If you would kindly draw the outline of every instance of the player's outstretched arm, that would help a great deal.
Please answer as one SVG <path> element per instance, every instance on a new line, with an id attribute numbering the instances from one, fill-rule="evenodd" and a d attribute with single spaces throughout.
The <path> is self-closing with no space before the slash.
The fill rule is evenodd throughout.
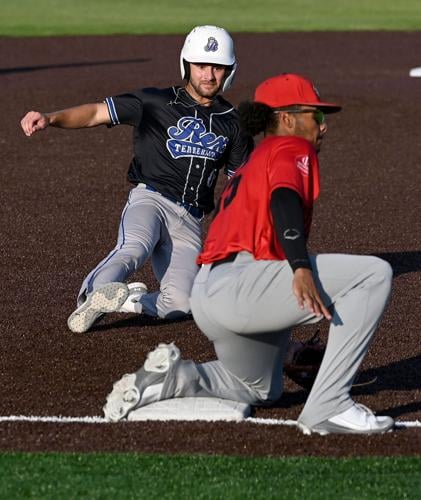
<path id="1" fill-rule="evenodd" d="M 27 136 L 31 136 L 36 132 L 43 130 L 49 126 L 68 129 L 73 129 L 93 127 L 103 124 L 110 124 L 110 119 L 108 109 L 105 103 L 91 103 L 49 113 L 43 113 L 36 111 L 30 111 L 22 118 L 21 123 L 22 129 Z"/>

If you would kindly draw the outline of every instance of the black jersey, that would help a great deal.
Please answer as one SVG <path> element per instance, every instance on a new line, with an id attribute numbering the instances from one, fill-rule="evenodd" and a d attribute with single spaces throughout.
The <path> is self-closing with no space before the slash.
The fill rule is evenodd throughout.
<path id="1" fill-rule="evenodd" d="M 219 170 L 223 167 L 226 174 L 230 176 L 247 158 L 252 148 L 252 142 L 250 137 L 241 132 L 237 113 L 233 106 L 221 97 L 217 95 L 211 106 L 201 106 L 181 87 L 172 87 L 167 89 L 145 88 L 134 92 L 106 98 L 112 125 L 127 124 L 134 127 L 134 157 L 129 167 L 128 178 L 131 183 L 145 183 L 163 194 L 176 200 L 202 209 L 208 214 L 214 207 L 214 190 Z"/>

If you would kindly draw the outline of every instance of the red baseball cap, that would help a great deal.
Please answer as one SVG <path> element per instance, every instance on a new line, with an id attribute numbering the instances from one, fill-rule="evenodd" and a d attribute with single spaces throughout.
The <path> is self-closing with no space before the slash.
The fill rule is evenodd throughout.
<path id="1" fill-rule="evenodd" d="M 296 74 L 284 73 L 266 80 L 259 85 L 255 90 L 254 101 L 265 104 L 273 108 L 282 108 L 294 105 L 307 105 L 316 107 L 320 109 L 325 113 L 334 113 L 341 110 L 341 106 L 333 103 L 322 102 L 318 92 L 312 82 Z"/>

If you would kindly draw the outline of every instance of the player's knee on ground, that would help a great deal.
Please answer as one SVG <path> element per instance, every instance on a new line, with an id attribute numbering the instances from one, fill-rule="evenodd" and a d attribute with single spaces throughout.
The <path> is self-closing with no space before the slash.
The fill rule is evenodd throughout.
<path id="1" fill-rule="evenodd" d="M 271 406 L 279 400 L 283 392 L 283 382 L 281 377 L 281 380 L 276 380 L 272 385 L 272 387 L 264 388 L 260 385 L 258 387 L 254 385 L 246 384 L 255 396 L 255 401 L 249 403 L 255 406 Z"/>
<path id="2" fill-rule="evenodd" d="M 159 318 L 172 319 L 176 319 L 184 317 L 190 313 L 190 307 L 189 296 L 175 289 L 168 289 L 161 292 L 157 300 L 157 309 Z"/>

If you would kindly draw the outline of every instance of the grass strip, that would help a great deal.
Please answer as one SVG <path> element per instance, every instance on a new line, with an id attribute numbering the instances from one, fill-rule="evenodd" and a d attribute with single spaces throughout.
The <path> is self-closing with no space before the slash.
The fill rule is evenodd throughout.
<path id="1" fill-rule="evenodd" d="M 257 3 L 246 0 L 209 0 L 199 9 L 196 0 L 184 0 L 180 3 L 169 0 L 156 0 L 152 2 L 144 0 L 36 0 L 0 0 L 0 35 L 11 36 L 41 36 L 58 35 L 105 34 L 186 33 L 195 25 L 204 24 L 222 25 L 232 32 L 257 32 L 343 30 L 421 30 L 421 2 L 417 0 L 407 0 L 400 2 L 393 0 L 325 0 L 318 2 L 311 0 L 261 0 Z"/>
<path id="2" fill-rule="evenodd" d="M 207 499 L 219 498 L 230 499 L 273 499 L 277 498 L 300 499 L 374 499 L 379 498 L 419 499 L 421 490 L 421 458 L 413 457 L 360 458 L 353 459 L 298 458 L 255 458 L 212 456 L 176 456 L 124 454 L 1 453 L 0 458 L 0 467 L 2 478 L 0 485 L 0 498 L 15 499 L 19 498 L 54 499 L 60 498 L 73 499 L 79 498 L 100 499 L 112 498 L 125 499 L 139 498 L 158 499 L 175 499 L 184 498 Z"/>

